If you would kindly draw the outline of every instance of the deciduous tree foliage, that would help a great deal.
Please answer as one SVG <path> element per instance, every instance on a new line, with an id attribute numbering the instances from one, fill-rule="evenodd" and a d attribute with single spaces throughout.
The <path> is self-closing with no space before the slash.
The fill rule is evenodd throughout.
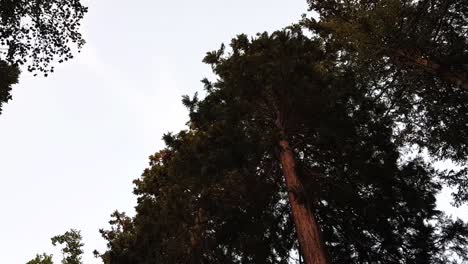
<path id="1" fill-rule="evenodd" d="M 359 76 L 341 65 L 338 52 L 319 38 L 304 36 L 298 27 L 272 33 L 259 34 L 254 40 L 242 35 L 232 40 L 230 53 L 226 54 L 223 46 L 220 50 L 208 53 L 204 61 L 211 65 L 217 77 L 217 82 L 204 81 L 207 96 L 203 99 L 185 97 L 183 101 L 190 111 L 189 130 L 165 136 L 166 148 L 151 157 L 150 166 L 136 182 L 135 193 L 138 197 L 137 214 L 133 218 L 117 212 L 113 216 L 111 229 L 101 231 L 108 244 L 108 250 L 101 255 L 105 263 L 290 263 L 291 253 L 297 246 L 290 206 L 291 196 L 315 216 L 330 263 L 456 263 L 457 257 L 463 259 L 468 246 L 466 225 L 460 221 L 452 221 L 435 209 L 435 196 L 441 188 L 437 173 L 420 159 L 402 162 L 394 134 L 394 121 L 386 112 L 389 108 L 360 88 Z M 288 142 L 296 164 L 295 169 L 302 185 L 300 189 L 285 185 L 281 140 Z"/>
<path id="2" fill-rule="evenodd" d="M 79 30 L 83 18 L 88 9 L 82 5 L 80 0 L 0 0 L 0 7 L 0 111 L 2 104 L 11 99 L 11 85 L 16 83 L 19 73 L 18 69 L 22 64 L 31 72 L 42 72 L 45 76 L 54 71 L 54 62 L 62 62 L 73 58 L 74 51 L 79 51 L 85 42 Z"/>
<path id="3" fill-rule="evenodd" d="M 27 64 L 28 70 L 48 73 L 54 69 L 51 63 L 55 60 L 61 62 L 73 58 L 73 43 L 79 50 L 85 42 L 79 30 L 84 15 L 88 9 L 82 5 L 80 0 L 2 0 L 0 3 L 0 42 L 2 46 L 2 60 L 6 61 L 10 64 Z"/>
<path id="4" fill-rule="evenodd" d="M 19 74 L 19 70 L 17 66 L 11 65 L 10 65 L 4 61 L 0 61 L 0 115 L 2 111 L 2 105 L 10 100 L 11 100 L 11 94 L 12 85 L 16 84 L 18 81 Z"/>

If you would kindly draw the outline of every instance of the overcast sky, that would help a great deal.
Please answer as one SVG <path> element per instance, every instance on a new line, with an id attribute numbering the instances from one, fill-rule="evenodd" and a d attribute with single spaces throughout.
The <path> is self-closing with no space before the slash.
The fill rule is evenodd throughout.
<path id="1" fill-rule="evenodd" d="M 87 43 L 82 52 L 72 61 L 58 67 L 53 75 L 47 78 L 32 77 L 25 72 L 13 92 L 14 100 L 6 105 L 0 121 L 0 262 L 7 264 L 22 264 L 42 252 L 54 253 L 57 264 L 62 256 L 50 244 L 50 238 L 71 228 L 82 229 L 86 253 L 84 259 L 85 264 L 101 263 L 92 257 L 93 249 L 104 249 L 105 241 L 99 237 L 98 229 L 106 226 L 110 214 L 116 209 L 132 213 L 136 201 L 132 193 L 132 180 L 140 176 L 147 163 L 147 157 L 162 147 L 161 138 L 164 132 L 181 130 L 187 120 L 187 112 L 180 102 L 182 94 L 192 94 L 203 87 L 199 81 L 210 74 L 210 68 L 200 62 L 206 52 L 218 48 L 222 42 L 227 42 L 238 33 L 254 34 L 260 31 L 279 29 L 298 20 L 306 10 L 306 0 L 204 0 L 200 1 L 102 0 L 90 0 L 88 13 L 83 30 Z"/>
<path id="2" fill-rule="evenodd" d="M 200 1 L 104 0 L 91 0 L 83 29 L 87 42 L 82 52 L 72 61 L 58 67 L 53 75 L 47 78 L 36 78 L 24 73 L 13 91 L 13 101 L 6 105 L 0 121 L 0 262 L 7 264 L 23 264 L 37 253 L 47 252 L 54 253 L 56 263 L 60 263 L 60 254 L 50 244 L 50 238 L 71 228 L 82 229 L 86 253 L 84 259 L 85 264 L 99 263 L 92 255 L 92 250 L 104 248 L 105 242 L 98 233 L 99 228 L 106 227 L 109 216 L 115 209 L 131 212 L 136 202 L 132 192 L 132 180 L 139 177 L 148 163 L 147 157 L 162 147 L 161 138 L 164 132 L 181 130 L 187 120 L 187 112 L 180 102 L 182 96 L 202 89 L 200 79 L 210 75 L 210 67 L 201 63 L 205 52 L 219 48 L 221 42 L 227 42 L 238 33 L 254 34 L 260 31 L 279 29 L 298 20 L 306 10 L 306 0 L 204 0 Z"/>

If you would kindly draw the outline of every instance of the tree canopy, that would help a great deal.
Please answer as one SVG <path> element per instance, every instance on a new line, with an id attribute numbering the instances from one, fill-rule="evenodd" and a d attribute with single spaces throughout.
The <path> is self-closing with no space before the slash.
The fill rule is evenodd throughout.
<path id="1" fill-rule="evenodd" d="M 79 30 L 84 16 L 87 11 L 87 7 L 83 6 L 80 0 L 0 0 L 0 112 L 2 104 L 8 102 L 11 98 L 11 86 L 17 82 L 22 64 L 29 71 L 46 75 L 54 71 L 54 63 L 61 63 L 73 58 L 74 52 L 79 52 L 85 42 Z"/>
<path id="2" fill-rule="evenodd" d="M 318 12 L 320 16 L 319 21 L 311 20 L 311 26 L 324 30 L 343 45 L 356 52 L 363 58 L 369 61 L 380 61 L 385 60 L 390 63 L 408 66 L 419 74 L 424 73 L 428 75 L 436 76 L 449 83 L 468 89 L 468 3 L 463 0 L 421 0 L 413 1 L 405 0 L 347 1 L 325 0 L 308 0 L 311 9 Z"/>
<path id="3" fill-rule="evenodd" d="M 81 257 L 83 253 L 82 247 L 85 245 L 81 241 L 82 239 L 81 232 L 75 229 L 71 229 L 63 234 L 52 237 L 51 240 L 53 246 L 63 245 L 62 249 L 61 249 L 63 257 L 61 263 L 64 264 L 82 264 Z M 44 253 L 41 255 L 37 254 L 35 258 L 25 264 L 53 264 L 52 255 Z"/>
<path id="4" fill-rule="evenodd" d="M 0 5 L 0 41 L 2 48 L 1 59 L 11 64 L 26 64 L 28 70 L 46 73 L 53 71 L 54 67 L 51 63 L 57 60 L 60 62 L 73 58 L 73 43 L 78 49 L 82 47 L 85 42 L 79 30 L 84 15 L 88 9 L 82 5 L 80 0 L 50 0 L 46 1 L 40 0 L 1 0 Z"/>
<path id="5" fill-rule="evenodd" d="M 468 173 L 468 144 L 467 107 L 468 93 L 467 85 L 468 67 L 468 2 L 461 0 L 448 1 L 428 0 L 411 1 L 395 0 L 363 1 L 338 1 L 330 0 L 322 1 L 308 0 L 310 8 L 319 13 L 319 20 L 305 18 L 302 24 L 324 39 L 328 46 L 339 51 L 342 66 L 353 70 L 358 78 L 361 88 L 367 90 L 368 95 L 385 104 L 387 109 L 385 114 L 391 116 L 395 127 L 395 133 L 399 138 L 400 144 L 419 146 L 421 150 L 426 149 L 434 159 L 448 159 L 460 166 L 460 170 L 449 172 L 443 177 L 445 183 L 455 188 L 454 196 L 457 206 L 468 201 Z"/>
<path id="6" fill-rule="evenodd" d="M 386 0 L 364 1 L 308 0 L 310 8 L 318 12 L 320 19 L 304 18 L 299 24 L 271 33 L 260 33 L 253 37 L 238 34 L 229 45 L 207 53 L 203 61 L 211 66 L 217 80 L 202 80 L 206 96 L 184 96 L 182 102 L 189 111 L 188 129 L 164 135 L 165 147 L 151 156 L 149 166 L 135 183 L 134 194 L 138 197 L 135 217 L 118 211 L 111 214 L 110 229 L 99 230 L 107 244 L 107 251 L 95 254 L 107 264 L 189 263 L 302 263 L 302 257 L 307 264 L 344 263 L 463 263 L 468 261 L 468 224 L 458 219 L 453 219 L 436 209 L 436 196 L 444 186 L 455 187 L 454 201 L 458 206 L 468 201 L 468 128 L 467 124 L 468 74 L 468 3 L 463 0 Z M 68 43 L 75 43 L 78 49 L 85 43 L 77 30 L 86 10 L 77 0 L 59 1 L 1 1 L 0 41 L 6 50 L 0 58 L 0 72 L 4 81 L 0 87 L 0 102 L 10 100 L 11 84 L 16 84 L 20 65 L 27 64 L 28 70 L 46 73 L 53 71 L 52 62 L 71 59 L 73 50 Z M 65 244 L 63 264 L 81 264 L 81 237 L 79 231 L 73 230 L 52 239 L 53 244 Z M 421 155 L 410 159 L 402 149 L 409 146 L 428 151 L 431 160 L 448 159 L 465 168 L 458 171 L 438 171 Z M 28 264 L 50 264 L 51 257 L 39 254 Z"/>
<path id="7" fill-rule="evenodd" d="M 189 130 L 165 136 L 166 147 L 150 158 L 150 166 L 136 182 L 135 193 L 138 197 L 137 213 L 134 218 L 115 212 L 110 229 L 101 231 L 108 244 L 108 250 L 101 255 L 105 263 L 248 263 L 290 263 L 293 251 L 298 249 L 287 195 L 292 192 L 313 211 L 322 232 L 322 237 L 332 263 L 450 263 L 465 258 L 468 245 L 466 223 L 452 220 L 436 209 L 436 195 L 441 190 L 440 174 L 419 158 L 403 162 L 394 132 L 394 116 L 385 114 L 389 106 L 369 95 L 368 90 L 360 88 L 362 78 L 354 71 L 342 66 L 339 53 L 319 37 L 306 37 L 298 26 L 270 34 L 264 33 L 250 39 L 243 34 L 232 40 L 228 54 L 224 48 L 208 53 L 204 61 L 210 64 L 217 77 L 217 82 L 203 81 L 207 95 L 202 99 L 186 97 L 182 101 L 190 110 Z M 278 142 L 279 138 L 286 138 L 292 146 L 303 188 L 300 193 L 285 186 Z M 277 126 L 279 117 L 283 134 Z"/>
<path id="8" fill-rule="evenodd" d="M 59 245 L 63 245 L 62 251 L 63 257 L 62 264 L 82 264 L 81 260 L 81 256 L 83 253 L 82 247 L 85 245 L 81 242 L 82 238 L 80 231 L 73 229 L 70 230 L 64 233 L 65 234 L 55 236 L 51 238 L 51 241 L 54 246 Z"/>
<path id="9" fill-rule="evenodd" d="M 12 85 L 16 84 L 18 81 L 19 73 L 19 69 L 18 67 L 14 65 L 10 65 L 4 61 L 0 61 L 0 115 L 2 111 L 2 105 L 7 102 L 12 99 L 11 95 Z"/>
<path id="10" fill-rule="evenodd" d="M 44 253 L 45 254 L 39 255 L 39 254 L 33 259 L 27 262 L 26 264 L 53 264 L 52 255 L 48 255 Z"/>

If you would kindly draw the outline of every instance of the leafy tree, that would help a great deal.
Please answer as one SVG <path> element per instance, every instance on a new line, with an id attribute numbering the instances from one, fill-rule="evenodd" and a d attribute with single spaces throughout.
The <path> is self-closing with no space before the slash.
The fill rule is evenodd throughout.
<path id="1" fill-rule="evenodd" d="M 12 85 L 17 83 L 18 81 L 19 74 L 19 70 L 17 66 L 14 66 L 10 65 L 3 61 L 0 61 L 0 113 L 1 115 L 2 108 L 2 104 L 7 102 L 12 99 L 11 98 L 10 91 L 11 93 Z"/>
<path id="2" fill-rule="evenodd" d="M 52 237 L 51 240 L 53 245 L 56 246 L 57 244 L 64 245 L 62 251 L 63 257 L 62 264 L 82 264 L 81 260 L 81 256 L 83 252 L 82 248 L 84 244 L 81 241 L 82 237 L 81 236 L 80 231 L 72 229 L 71 230 L 64 233 L 64 234 Z"/>
<path id="3" fill-rule="evenodd" d="M 78 49 L 82 47 L 85 42 L 82 37 L 81 33 L 78 31 L 87 8 L 83 6 L 79 0 L 51 0 L 47 1 L 39 0 L 1 0 L 0 5 L 0 42 L 3 48 L 2 59 L 10 64 L 20 64 L 28 63 L 28 70 L 48 73 L 54 69 L 51 63 L 55 60 L 61 62 L 73 58 L 71 43 L 75 44 Z"/>
<path id="4" fill-rule="evenodd" d="M 449 263 L 455 259 L 450 255 L 463 257 L 467 246 L 466 224 L 449 220 L 435 208 L 435 196 L 442 186 L 435 180 L 440 175 L 419 159 L 401 163 L 390 114 L 385 116 L 386 106 L 367 94 L 367 90 L 359 88 L 360 83 L 355 72 L 342 66 L 334 49 L 318 38 L 304 36 L 299 27 L 270 34 L 263 33 L 250 40 L 243 34 L 232 40 L 230 54 L 225 55 L 224 47 L 207 55 L 204 61 L 211 64 L 219 79 L 214 83 L 204 80 L 207 96 L 203 99 L 185 97 L 183 102 L 190 110 L 190 130 L 165 136 L 166 148 L 150 158 L 150 166 L 136 182 L 135 193 L 138 197 L 137 215 L 133 218 L 115 212 L 111 229 L 101 231 L 108 244 L 108 251 L 101 255 L 105 263 L 288 263 L 290 251 L 297 246 L 292 228 L 298 212 L 303 209 L 315 217 L 317 232 L 321 232 L 321 239 L 314 246 L 323 245 L 328 251 L 329 261 L 336 263 Z M 299 239 L 306 263 L 317 263 L 310 259 L 303 242 Z M 298 177 L 293 186 L 282 177 Z M 292 208 L 292 218 L 288 208 L 295 203 L 299 210 Z M 303 232 L 296 220 L 296 233 Z"/>
<path id="5" fill-rule="evenodd" d="M 54 62 L 62 62 L 71 59 L 75 50 L 79 51 L 85 42 L 79 30 L 84 15 L 88 8 L 83 6 L 79 0 L 0 0 L 0 7 L 0 111 L 2 104 L 11 99 L 11 85 L 17 82 L 20 66 L 25 65 L 30 72 L 42 72 L 45 76 L 54 71 Z"/>
<path id="6" fill-rule="evenodd" d="M 33 259 L 27 262 L 26 264 L 53 264 L 52 255 L 48 255 L 44 253 L 45 254 L 39 255 L 39 254 Z"/>

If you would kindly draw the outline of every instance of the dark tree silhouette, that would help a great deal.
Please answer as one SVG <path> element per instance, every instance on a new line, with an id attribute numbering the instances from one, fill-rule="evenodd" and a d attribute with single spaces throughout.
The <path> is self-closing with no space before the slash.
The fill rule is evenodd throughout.
<path id="1" fill-rule="evenodd" d="M 73 53 L 80 50 L 85 42 L 79 31 L 83 17 L 87 10 L 79 0 L 0 0 L 0 7 L 0 107 L 11 99 L 11 86 L 17 82 L 21 66 L 24 65 L 29 72 L 42 73 L 46 76 L 54 70 L 54 62 L 60 63 L 73 58 Z"/>
<path id="2" fill-rule="evenodd" d="M 299 246 L 306 263 L 450 263 L 452 256 L 465 257 L 467 231 L 464 222 L 450 220 L 435 208 L 435 196 L 442 186 L 436 181 L 440 175 L 420 159 L 401 162 L 394 134 L 392 115 L 385 115 L 388 105 L 377 101 L 360 87 L 360 77 L 340 64 L 338 53 L 319 38 L 305 36 L 299 26 L 270 34 L 260 34 L 252 40 L 241 34 L 231 42 L 232 51 L 226 55 L 224 46 L 219 50 L 207 54 L 204 61 L 211 64 L 217 76 L 217 82 L 203 81 L 208 95 L 203 99 L 184 97 L 183 102 L 190 111 L 189 130 L 165 136 L 166 148 L 151 157 L 150 166 L 136 182 L 135 194 L 139 197 L 136 217 L 128 217 L 120 213 L 113 214 L 112 229 L 101 231 L 108 244 L 108 250 L 101 255 L 105 263 L 290 263 L 290 251 Z M 312 227 L 318 235 L 311 240 L 306 232 Z M 292 229 L 296 230 L 300 245 L 294 243 L 296 237 Z M 297 178 L 294 186 L 288 177 Z"/>

